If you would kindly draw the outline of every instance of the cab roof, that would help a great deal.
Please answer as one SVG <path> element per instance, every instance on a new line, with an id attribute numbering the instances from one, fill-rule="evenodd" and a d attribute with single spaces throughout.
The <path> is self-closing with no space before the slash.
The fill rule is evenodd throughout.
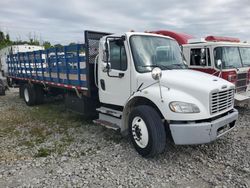
<path id="1" fill-rule="evenodd" d="M 129 37 L 133 35 L 137 35 L 148 36 L 155 36 L 159 37 L 166 38 L 176 41 L 174 38 L 168 36 L 164 36 L 162 35 L 149 32 L 126 32 L 124 33 L 117 33 L 109 35 L 104 36 L 103 38 L 105 38 L 109 36 L 118 37 L 120 37 L 124 35 Z"/>
<path id="2" fill-rule="evenodd" d="M 196 43 L 190 43 L 182 45 L 184 46 L 191 46 L 195 47 L 202 46 L 231 46 L 246 47 L 250 47 L 250 43 L 245 43 L 239 42 L 241 43 L 229 42 L 198 42 Z"/>

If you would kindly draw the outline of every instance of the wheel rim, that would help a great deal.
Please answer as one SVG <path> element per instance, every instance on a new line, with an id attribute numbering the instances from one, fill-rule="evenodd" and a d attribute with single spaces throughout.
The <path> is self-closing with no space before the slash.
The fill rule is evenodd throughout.
<path id="1" fill-rule="evenodd" d="M 28 89 L 26 87 L 24 90 L 24 97 L 26 102 L 29 102 L 29 96 Z"/>
<path id="2" fill-rule="evenodd" d="M 134 118 L 132 122 L 132 135 L 134 140 L 139 147 L 144 148 L 148 145 L 149 138 L 148 131 L 146 124 L 143 120 L 142 118 L 137 116 L 137 117 Z"/>

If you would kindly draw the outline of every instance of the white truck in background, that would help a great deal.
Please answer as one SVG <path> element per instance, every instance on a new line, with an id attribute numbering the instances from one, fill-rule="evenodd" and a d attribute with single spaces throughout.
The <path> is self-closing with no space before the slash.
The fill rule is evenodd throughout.
<path id="1" fill-rule="evenodd" d="M 93 122 L 119 131 L 124 135 L 129 135 L 137 152 L 144 157 L 151 157 L 163 152 L 166 144 L 167 130 L 170 130 L 173 140 L 177 144 L 202 144 L 211 142 L 232 130 L 238 117 L 238 112 L 234 107 L 234 93 L 235 87 L 232 83 L 211 75 L 187 69 L 179 45 L 172 38 L 150 33 L 128 32 L 121 34 L 111 34 L 89 31 L 85 31 L 85 63 L 84 58 L 79 56 L 82 50 L 78 45 L 75 52 L 67 52 L 68 47 L 64 47 L 64 56 L 59 60 L 66 63 L 58 63 L 58 49 L 39 52 L 40 58 L 44 52 L 46 60 L 37 59 L 34 63 L 49 63 L 46 67 L 40 66 L 41 75 L 32 67 L 25 67 L 29 72 L 19 71 L 24 68 L 18 65 L 23 63 L 15 60 L 20 56 L 9 57 L 8 65 L 9 69 L 9 77 L 19 86 L 26 105 L 34 105 L 39 103 L 47 90 L 54 91 L 65 95 L 65 105 L 76 111 L 78 110 L 83 113 L 98 113 L 99 118 Z M 74 70 L 69 68 L 69 63 L 75 61 L 79 63 Z M 83 64 L 85 68 L 81 69 L 79 64 Z M 53 57 L 48 54 L 53 51 Z"/>
<path id="2" fill-rule="evenodd" d="M 44 48 L 43 46 L 31 45 L 27 44 L 24 44 L 20 45 L 12 45 L 4 48 L 0 50 L 0 80 L 1 78 L 4 86 L 5 87 L 7 87 L 7 81 L 10 86 L 11 84 L 11 80 L 7 80 L 8 73 L 7 60 L 7 56 L 11 54 L 15 54 L 19 53 L 30 52 L 40 50 L 44 50 Z"/>
<path id="3" fill-rule="evenodd" d="M 208 36 L 204 38 L 195 38 L 192 36 L 184 33 L 180 33 L 164 30 L 160 30 L 158 31 L 154 31 L 153 33 L 161 34 L 165 36 L 169 36 L 173 38 L 178 41 L 179 45 L 181 45 L 187 64 L 189 68 L 217 76 L 222 78 L 232 83 L 236 86 L 235 89 L 235 105 L 249 105 L 250 97 L 250 43 L 242 42 L 237 38 L 230 37 L 212 36 Z"/>

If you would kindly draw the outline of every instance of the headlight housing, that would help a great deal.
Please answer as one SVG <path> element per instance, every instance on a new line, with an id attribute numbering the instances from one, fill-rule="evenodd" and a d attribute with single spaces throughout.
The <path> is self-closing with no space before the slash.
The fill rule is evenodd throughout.
<path id="1" fill-rule="evenodd" d="M 178 101 L 174 101 L 170 103 L 169 106 L 170 110 L 177 113 L 199 113 L 200 111 L 200 110 L 197 106 L 197 105 L 190 103 L 182 102 Z"/>

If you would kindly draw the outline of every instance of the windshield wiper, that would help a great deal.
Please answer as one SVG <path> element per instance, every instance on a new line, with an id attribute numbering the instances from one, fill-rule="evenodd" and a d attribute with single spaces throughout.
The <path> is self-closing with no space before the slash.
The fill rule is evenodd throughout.
<path id="1" fill-rule="evenodd" d="M 174 64 L 169 65 L 172 66 L 176 66 L 182 68 L 187 68 L 187 66 L 183 64 L 180 64 L 176 63 Z"/>
<path id="2" fill-rule="evenodd" d="M 158 67 L 162 69 L 173 70 L 167 66 L 161 65 L 143 65 L 140 67 Z"/>
<path id="3" fill-rule="evenodd" d="M 232 65 L 225 65 L 226 68 L 238 68 Z"/>

